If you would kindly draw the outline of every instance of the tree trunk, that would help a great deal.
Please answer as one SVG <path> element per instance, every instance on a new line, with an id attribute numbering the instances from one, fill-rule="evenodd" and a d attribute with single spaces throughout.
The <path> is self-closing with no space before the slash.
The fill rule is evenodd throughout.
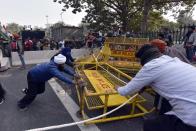
<path id="1" fill-rule="evenodd" d="M 125 17 L 122 21 L 122 28 L 124 33 L 126 33 L 128 30 L 128 22 L 127 24 L 128 21 Z"/>
<path id="2" fill-rule="evenodd" d="M 149 12 L 152 6 L 152 0 L 144 0 L 144 4 L 143 17 L 141 24 L 141 32 L 146 32 L 148 29 L 148 20 Z"/>
<path id="3" fill-rule="evenodd" d="M 122 14 L 120 15 L 122 22 L 122 28 L 124 33 L 126 33 L 128 30 L 129 14 L 129 12 L 128 14 L 129 10 L 128 6 L 129 2 L 128 4 L 129 0 L 125 0 L 127 1 L 122 1 L 124 2 L 123 5 L 122 10 Z"/>

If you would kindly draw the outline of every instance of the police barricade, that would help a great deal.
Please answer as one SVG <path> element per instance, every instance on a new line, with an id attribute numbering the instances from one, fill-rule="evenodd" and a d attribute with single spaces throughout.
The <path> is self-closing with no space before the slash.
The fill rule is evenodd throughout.
<path id="1" fill-rule="evenodd" d="M 130 98 L 128 97 L 121 96 L 116 92 L 115 87 L 118 86 L 123 86 L 133 78 L 129 76 L 121 71 L 110 65 L 106 63 L 102 62 L 97 62 L 97 59 L 95 58 L 96 63 L 92 63 L 88 62 L 84 63 L 81 64 L 76 67 L 76 71 L 81 77 L 82 80 L 86 82 L 86 84 L 84 88 L 82 88 L 77 85 L 76 84 L 76 89 L 78 98 L 80 105 L 80 112 L 82 116 L 83 119 L 88 119 L 85 116 L 86 110 L 91 111 L 99 109 L 103 110 L 102 114 L 104 114 L 108 112 L 112 107 L 116 107 L 122 104 Z M 95 120 L 86 123 L 86 124 L 99 123 L 112 121 L 131 118 L 144 116 L 146 114 L 150 113 L 153 109 L 153 107 L 149 109 L 142 105 L 147 101 L 143 96 L 139 95 L 138 96 L 128 103 L 127 105 L 129 108 L 129 112 L 123 111 L 123 113 L 118 113 L 114 115 L 105 117 Z"/>

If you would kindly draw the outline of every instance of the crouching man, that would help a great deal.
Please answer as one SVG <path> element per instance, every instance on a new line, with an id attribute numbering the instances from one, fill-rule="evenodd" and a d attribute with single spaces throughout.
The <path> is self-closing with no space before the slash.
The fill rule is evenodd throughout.
<path id="1" fill-rule="evenodd" d="M 161 54 L 158 48 L 152 45 L 145 45 L 140 48 L 140 50 L 136 53 L 136 57 L 140 59 L 141 65 L 143 66 L 139 72 L 136 75 L 128 84 L 123 87 L 118 88 L 117 90 L 120 94 L 124 96 L 136 93 L 140 90 L 145 86 L 151 86 L 157 93 L 163 97 L 168 100 L 172 107 L 172 110 L 168 112 L 163 115 L 161 115 L 154 119 L 144 121 L 143 131 L 196 131 L 196 72 L 196 68 L 191 65 L 181 61 L 177 58 L 172 58 L 168 56 Z"/>
<path id="2" fill-rule="evenodd" d="M 45 90 L 45 82 L 52 78 L 53 77 L 55 77 L 69 84 L 75 84 L 75 81 L 68 78 L 63 74 L 63 72 L 67 72 L 69 74 L 73 76 L 75 76 L 75 74 L 71 73 L 73 72 L 63 67 L 66 61 L 66 57 L 61 54 L 60 54 L 54 57 L 54 60 L 52 60 L 48 63 L 41 64 L 34 67 L 28 72 L 27 77 L 28 84 L 28 88 L 22 90 L 25 94 L 25 96 L 18 102 L 18 106 L 20 110 L 24 110 L 28 108 L 26 107 L 31 104 L 36 97 L 37 94 L 40 94 L 44 92 Z"/>

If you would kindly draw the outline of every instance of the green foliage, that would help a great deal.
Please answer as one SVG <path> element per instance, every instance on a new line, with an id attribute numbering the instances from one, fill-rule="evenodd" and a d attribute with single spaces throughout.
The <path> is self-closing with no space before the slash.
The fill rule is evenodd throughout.
<path id="1" fill-rule="evenodd" d="M 193 10 L 189 11 L 185 10 L 184 10 L 180 11 L 180 12 L 177 18 L 176 18 L 179 24 L 181 25 L 196 24 L 196 20 L 193 20 L 192 14 L 193 16 Z"/>
<path id="2" fill-rule="evenodd" d="M 23 27 L 20 25 L 16 23 L 9 23 L 6 27 L 8 28 L 6 29 L 12 33 L 19 33 L 22 29 Z"/>
<path id="3" fill-rule="evenodd" d="M 161 15 L 169 10 L 173 10 L 174 13 L 179 13 L 182 8 L 180 7 L 185 7 L 182 9 L 190 10 L 196 4 L 196 0 L 58 0 L 59 4 L 64 4 L 64 8 L 61 10 L 65 11 L 70 8 L 73 8 L 72 12 L 75 13 L 80 12 L 83 10 L 85 10 L 87 14 L 83 19 L 84 24 L 85 23 L 89 23 L 91 28 L 95 30 L 100 30 L 107 31 L 113 29 L 117 27 L 120 27 L 125 31 L 131 30 L 136 31 L 140 31 L 141 21 L 145 22 L 143 24 L 149 25 L 148 26 L 147 30 L 158 30 L 161 26 L 166 25 L 170 25 L 171 23 L 164 19 Z M 56 1 L 57 3 L 57 0 L 53 0 Z"/>

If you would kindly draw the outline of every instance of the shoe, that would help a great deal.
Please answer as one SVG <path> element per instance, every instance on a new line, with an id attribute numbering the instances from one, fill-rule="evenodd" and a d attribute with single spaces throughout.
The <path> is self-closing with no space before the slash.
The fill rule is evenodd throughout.
<path id="1" fill-rule="evenodd" d="M 27 88 L 23 88 L 21 91 L 23 92 L 21 93 L 27 94 Z"/>
<path id="2" fill-rule="evenodd" d="M 28 107 L 27 105 L 24 105 L 19 102 L 17 104 L 19 112 L 20 111 L 25 111 L 29 108 Z"/>
<path id="3" fill-rule="evenodd" d="M 23 70 L 27 69 L 25 68 L 27 67 L 23 67 L 23 66 L 18 69 Z"/>
<path id="4" fill-rule="evenodd" d="M 22 107 L 18 105 L 18 110 L 22 112 L 22 111 L 26 111 L 28 108 L 29 107 L 25 106 Z"/>
<path id="5" fill-rule="evenodd" d="M 3 97 L 0 101 L 0 105 L 4 103 L 4 99 Z"/>

